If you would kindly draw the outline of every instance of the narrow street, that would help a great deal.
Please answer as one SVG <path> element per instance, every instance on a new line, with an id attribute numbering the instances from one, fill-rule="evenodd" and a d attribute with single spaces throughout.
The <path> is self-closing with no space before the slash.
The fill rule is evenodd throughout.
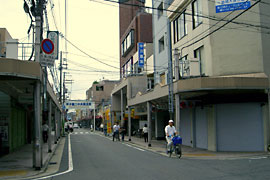
<path id="1" fill-rule="evenodd" d="M 170 158 L 138 148 L 129 145 L 121 142 L 114 142 L 108 138 L 103 137 L 100 135 L 92 133 L 83 129 L 77 129 L 70 136 L 73 164 L 73 171 L 58 176 L 45 178 L 47 179 L 64 180 L 106 179 L 118 179 L 116 180 L 133 179 L 161 180 L 168 179 L 202 179 L 237 180 L 241 179 L 245 180 L 250 179 L 268 179 L 270 175 L 269 167 L 270 163 L 270 158 L 262 159 L 250 159 L 228 160 L 207 160 L 185 159 Z M 66 144 L 64 151 L 60 171 L 65 172 L 68 168 L 68 147 Z"/>

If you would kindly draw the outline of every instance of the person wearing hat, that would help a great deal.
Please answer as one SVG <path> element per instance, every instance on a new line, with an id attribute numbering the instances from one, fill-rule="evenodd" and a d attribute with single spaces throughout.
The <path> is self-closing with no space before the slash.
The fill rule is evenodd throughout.
<path id="1" fill-rule="evenodd" d="M 174 121 L 173 123 L 173 120 L 169 120 L 169 124 L 165 127 L 165 131 L 167 144 L 167 152 L 169 152 L 171 148 L 173 142 L 172 141 L 173 136 L 177 135 L 177 132 L 174 126 L 173 125 Z"/>

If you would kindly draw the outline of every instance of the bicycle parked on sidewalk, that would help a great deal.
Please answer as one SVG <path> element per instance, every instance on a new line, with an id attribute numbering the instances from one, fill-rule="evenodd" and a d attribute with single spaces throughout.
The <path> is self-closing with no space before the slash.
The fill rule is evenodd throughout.
<path id="1" fill-rule="evenodd" d="M 178 158 L 181 158 L 182 154 L 182 146 L 181 148 L 182 142 L 182 138 L 179 136 L 170 137 L 172 138 L 172 146 L 171 144 L 170 148 L 168 152 L 168 145 L 166 142 L 166 150 L 169 156 L 170 158 L 174 152 L 175 154 Z"/>

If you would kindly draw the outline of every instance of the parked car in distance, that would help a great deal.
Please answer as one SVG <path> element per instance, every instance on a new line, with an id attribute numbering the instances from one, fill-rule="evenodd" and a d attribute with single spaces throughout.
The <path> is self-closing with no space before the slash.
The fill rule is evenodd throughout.
<path id="1" fill-rule="evenodd" d="M 79 128 L 78 124 L 75 123 L 73 126 L 74 129 L 78 129 Z"/>

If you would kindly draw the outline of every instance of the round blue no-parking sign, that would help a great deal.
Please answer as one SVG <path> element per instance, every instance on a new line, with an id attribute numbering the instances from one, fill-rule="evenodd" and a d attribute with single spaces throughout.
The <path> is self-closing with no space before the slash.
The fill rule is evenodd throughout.
<path id="1" fill-rule="evenodd" d="M 54 46 L 53 42 L 49 39 L 44 39 L 41 44 L 41 47 L 44 53 L 49 54 L 51 54 L 54 50 Z"/>

